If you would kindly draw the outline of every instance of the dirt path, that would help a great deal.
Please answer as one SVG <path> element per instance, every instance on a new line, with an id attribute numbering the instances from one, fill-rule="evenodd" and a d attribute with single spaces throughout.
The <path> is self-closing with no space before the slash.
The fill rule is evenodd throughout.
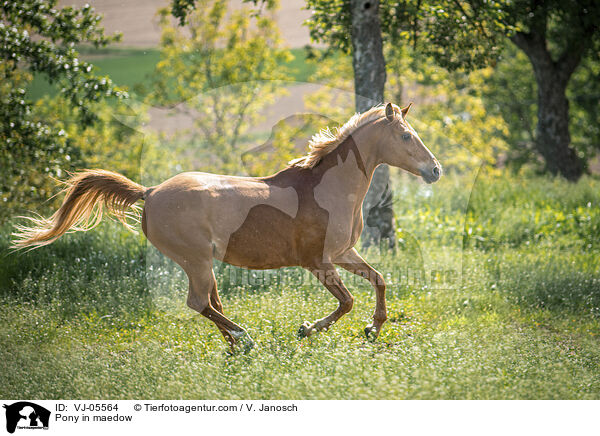
<path id="1" fill-rule="evenodd" d="M 70 5 L 82 6 L 88 2 L 100 13 L 104 14 L 103 24 L 108 34 L 119 31 L 123 33 L 123 38 L 120 45 L 126 47 L 156 47 L 160 39 L 160 32 L 156 16 L 157 10 L 168 5 L 170 0 L 62 0 L 58 3 L 63 6 Z M 302 47 L 310 42 L 308 27 L 301 25 L 311 15 L 309 11 L 303 9 L 305 2 L 301 0 L 282 0 L 277 16 L 277 20 L 285 43 L 291 48 Z M 236 9 L 244 6 L 243 0 L 230 0 L 231 5 Z"/>

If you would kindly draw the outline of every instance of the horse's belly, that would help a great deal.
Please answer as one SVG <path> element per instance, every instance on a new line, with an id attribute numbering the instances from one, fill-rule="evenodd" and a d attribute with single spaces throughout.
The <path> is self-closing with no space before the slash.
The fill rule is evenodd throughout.
<path id="1" fill-rule="evenodd" d="M 223 251 L 222 260 L 233 265 L 255 269 L 266 269 L 297 265 L 299 264 L 295 239 L 295 235 L 297 231 L 295 227 L 294 218 L 277 208 L 266 204 L 261 204 L 253 207 L 240 227 L 228 236 L 226 247 Z"/>

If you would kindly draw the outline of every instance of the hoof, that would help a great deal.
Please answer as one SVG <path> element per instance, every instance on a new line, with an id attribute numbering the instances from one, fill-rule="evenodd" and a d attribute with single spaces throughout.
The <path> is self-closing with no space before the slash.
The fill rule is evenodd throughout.
<path id="1" fill-rule="evenodd" d="M 246 340 L 242 341 L 241 345 L 240 343 L 240 347 L 241 347 L 243 352 L 246 353 L 250 352 L 255 346 L 255 342 L 248 336 Z"/>
<path id="2" fill-rule="evenodd" d="M 301 339 L 310 335 L 310 323 L 306 320 L 299 328 L 297 334 L 298 339 Z"/>
<path id="3" fill-rule="evenodd" d="M 379 332 L 373 325 L 368 325 L 364 330 L 366 338 L 370 341 L 373 342 L 378 338 Z"/>
<path id="4" fill-rule="evenodd" d="M 246 341 L 242 342 L 237 342 L 235 345 L 231 346 L 231 347 L 228 354 L 233 356 L 234 355 L 247 354 L 254 348 L 255 344 L 253 341 Z"/>
<path id="5" fill-rule="evenodd" d="M 254 348 L 255 344 L 247 332 L 244 332 L 236 338 L 235 342 L 232 346 L 232 353 L 236 354 L 241 352 L 242 353 L 248 353 Z"/>

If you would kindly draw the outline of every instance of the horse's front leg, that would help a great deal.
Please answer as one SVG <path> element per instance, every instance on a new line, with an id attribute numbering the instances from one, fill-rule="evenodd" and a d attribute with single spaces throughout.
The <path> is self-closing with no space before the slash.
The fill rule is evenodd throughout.
<path id="1" fill-rule="evenodd" d="M 385 294 L 386 290 L 386 286 L 382 275 L 366 262 L 358 253 L 356 249 L 352 248 L 336 259 L 335 264 L 347 270 L 352 273 L 360 276 L 368 280 L 374 288 L 376 292 L 376 307 L 373 316 L 373 322 L 365 328 L 365 333 L 368 339 L 375 340 L 381 331 L 381 328 L 387 317 Z"/>
<path id="2" fill-rule="evenodd" d="M 315 332 L 327 329 L 346 313 L 350 312 L 353 306 L 354 299 L 343 283 L 333 264 L 325 262 L 323 262 L 307 269 L 316 276 L 323 285 L 335 296 L 338 301 L 338 306 L 335 311 L 323 318 L 316 321 L 312 324 L 306 321 L 301 326 L 298 332 L 299 338 L 309 336 Z"/>

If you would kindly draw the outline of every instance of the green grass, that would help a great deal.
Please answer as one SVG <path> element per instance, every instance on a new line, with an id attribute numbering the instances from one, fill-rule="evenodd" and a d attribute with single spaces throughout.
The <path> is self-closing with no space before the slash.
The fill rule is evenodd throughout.
<path id="1" fill-rule="evenodd" d="M 428 261 L 442 268 L 448 260 L 463 256 L 463 280 L 444 290 L 398 280 L 394 274 L 411 260 L 407 246 L 378 259 L 376 268 L 393 277 L 388 287 L 388 322 L 376 343 L 367 342 L 361 334 L 374 308 L 374 294 L 367 284 L 343 274 L 356 299 L 354 310 L 328 331 L 298 342 L 294 334 L 302 321 L 317 319 L 335 308 L 334 299 L 317 283 L 299 280 L 301 270 L 285 270 L 289 283 L 261 279 L 262 275 L 253 273 L 245 286 L 231 280 L 233 268 L 221 264 L 217 273 L 226 314 L 246 327 L 258 345 L 251 353 L 230 356 L 218 330 L 208 321 L 185 307 L 186 280 L 179 268 L 147 248 L 144 238 L 127 233 L 110 221 L 89 233 L 68 235 L 52 246 L 24 254 L 6 254 L 9 228 L 1 231 L 0 247 L 5 254 L 0 266 L 0 358 L 3 376 L 0 397 L 51 398 L 360 399 L 600 399 L 600 261 L 594 223 L 600 199 L 600 182 L 587 178 L 574 185 L 551 179 L 479 178 L 469 204 L 467 228 L 481 229 L 464 236 L 465 250 L 452 244 L 447 229 L 459 223 L 469 196 L 459 178 L 447 176 L 425 200 L 415 194 L 426 188 L 414 182 L 406 185 L 402 200 L 395 202 L 397 215 L 404 217 L 402 232 L 411 232 Z M 561 226 L 550 225 L 550 217 L 565 216 Z M 544 211 L 537 222 L 531 210 Z M 581 220 L 583 206 L 591 218 Z M 505 210 L 512 209 L 511 221 Z"/>
<path id="2" fill-rule="evenodd" d="M 300 82 L 309 82 L 311 77 L 316 71 L 316 64 L 314 63 L 307 62 L 307 53 L 305 49 L 301 48 L 294 48 L 289 50 L 293 54 L 293 59 L 285 65 L 290 69 L 290 75 L 292 76 L 292 80 Z"/>
<path id="3" fill-rule="evenodd" d="M 93 50 L 89 49 L 82 52 L 82 58 L 96 66 L 95 72 L 99 75 L 107 75 L 118 85 L 136 93 L 146 94 L 152 83 L 152 76 L 156 64 L 160 58 L 160 53 L 158 49 L 117 48 L 108 48 L 99 50 Z M 284 65 L 290 70 L 291 80 L 301 82 L 307 82 L 317 66 L 306 62 L 306 51 L 301 48 L 290 49 L 293 56 L 292 60 Z M 54 96 L 60 91 L 58 85 L 50 84 L 45 76 L 37 74 L 29 87 L 30 99 L 36 100 L 46 95 Z"/>
<path id="4" fill-rule="evenodd" d="M 151 83 L 150 78 L 156 64 L 159 60 L 160 55 L 158 49 L 124 49 L 111 48 L 95 51 L 83 51 L 82 58 L 91 63 L 96 67 L 95 72 L 99 75 L 108 75 L 117 85 L 126 87 L 130 90 L 134 90 L 140 85 L 147 86 Z M 33 80 L 29 88 L 31 98 L 35 100 L 47 95 L 54 95 L 58 93 L 59 89 L 57 85 L 49 84 L 45 75 L 35 75 Z"/>

